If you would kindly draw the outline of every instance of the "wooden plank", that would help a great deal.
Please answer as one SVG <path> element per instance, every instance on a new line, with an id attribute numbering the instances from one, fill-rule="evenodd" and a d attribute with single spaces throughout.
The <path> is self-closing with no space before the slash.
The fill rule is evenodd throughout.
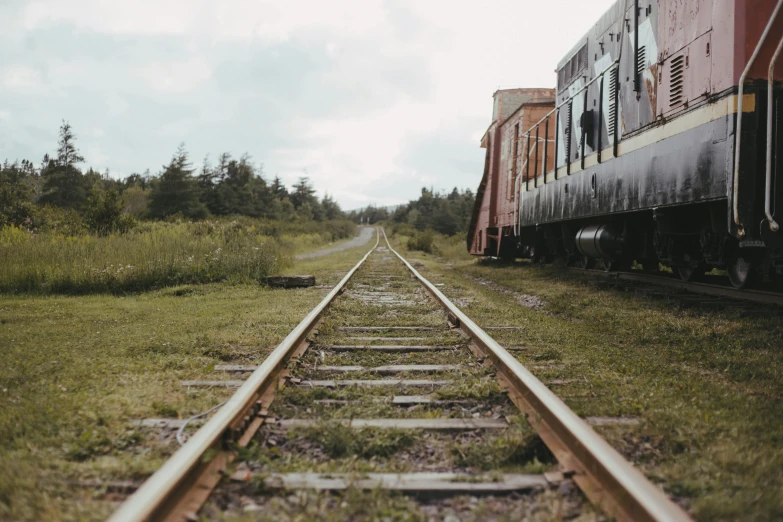
<path id="1" fill-rule="evenodd" d="M 295 276 L 268 276 L 263 278 L 263 280 L 268 286 L 278 288 L 297 288 L 310 287 L 315 285 L 315 275 L 297 275 Z"/>
<path id="2" fill-rule="evenodd" d="M 320 371 L 340 373 L 344 373 L 360 371 L 365 371 L 373 373 L 386 374 L 393 374 L 409 372 L 424 372 L 428 373 L 453 371 L 461 369 L 461 365 L 457 365 L 411 364 L 413 365 L 392 365 L 370 368 L 359 366 L 333 366 L 327 365 L 315 367 L 314 371 Z"/>
<path id="3" fill-rule="evenodd" d="M 552 485 L 544 475 L 508 474 L 494 474 L 485 478 L 480 475 L 461 473 L 368 473 L 356 474 L 334 473 L 323 474 L 307 472 L 303 473 L 272 473 L 264 479 L 265 486 L 274 489 L 294 490 L 298 489 L 341 490 L 352 488 L 369 490 L 380 489 L 396 491 L 420 495 L 445 494 L 453 495 L 464 494 L 496 494 L 538 490 L 547 488 Z M 253 475 L 246 470 L 240 470 L 230 476 L 234 480 L 245 481 L 251 479 Z"/>
<path id="4" fill-rule="evenodd" d="M 443 386 L 451 383 L 451 380 L 410 380 L 388 379 L 380 380 L 314 380 L 302 381 L 296 385 L 302 387 L 329 387 L 333 388 L 337 387 L 358 386 L 376 387 L 377 386 L 403 386 L 414 387 Z"/>
<path id="5" fill-rule="evenodd" d="M 418 395 L 416 396 L 406 395 L 404 396 L 394 396 L 392 400 L 392 404 L 399 405 L 406 405 L 429 404 L 439 403 L 442 401 L 437 401 L 433 399 L 429 396 L 424 396 Z"/>
<path id="6" fill-rule="evenodd" d="M 187 380 L 179 382 L 182 386 L 191 387 L 239 387 L 246 381 L 240 380 Z"/>
<path id="7" fill-rule="evenodd" d="M 374 337 L 370 336 L 352 336 L 347 338 L 352 341 L 386 341 L 390 342 L 411 341 L 423 341 L 429 339 L 426 337 L 386 337 L 378 336 Z"/>
<path id="8" fill-rule="evenodd" d="M 335 351 L 355 351 L 362 350 L 382 352 L 412 352 L 433 351 L 456 350 L 458 346 L 438 346 L 416 345 L 407 346 L 401 345 L 320 345 L 315 348 L 327 349 Z"/>
<path id="9" fill-rule="evenodd" d="M 449 329 L 442 327 L 414 326 L 346 326 L 337 328 L 338 331 L 354 332 L 358 332 L 391 331 L 446 331 Z"/>
<path id="10" fill-rule="evenodd" d="M 638 425 L 640 422 L 638 418 L 630 417 L 586 417 L 584 420 L 592 426 L 602 426 L 625 425 Z"/>
<path id="11" fill-rule="evenodd" d="M 452 399 L 444 400 L 434 399 L 430 396 L 426 395 L 402 395 L 392 397 L 391 401 L 385 397 L 375 397 L 358 400 L 324 399 L 314 400 L 313 402 L 317 404 L 332 405 L 338 406 L 352 404 L 359 404 L 367 402 L 380 403 L 390 403 L 394 405 L 404 406 L 421 405 L 441 405 L 469 403 L 476 404 L 478 401 Z"/>
<path id="12" fill-rule="evenodd" d="M 383 429 L 412 429 L 435 430 L 464 430 L 487 429 L 505 429 L 508 425 L 504 419 L 479 418 L 385 418 L 383 419 L 344 419 L 329 421 L 355 428 L 364 428 L 369 427 Z M 276 426 L 285 429 L 314 427 L 323 425 L 323 421 L 318 419 L 282 419 L 273 421 Z"/>

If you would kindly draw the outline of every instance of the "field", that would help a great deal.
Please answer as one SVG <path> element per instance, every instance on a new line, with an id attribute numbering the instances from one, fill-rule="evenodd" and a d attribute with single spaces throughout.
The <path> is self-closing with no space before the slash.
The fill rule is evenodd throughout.
<path id="1" fill-rule="evenodd" d="M 228 277 L 222 281 L 168 286 L 140 293 L 98 293 L 92 285 L 89 295 L 60 295 L 52 289 L 39 289 L 31 295 L 0 295 L 0 344 L 3 356 L 0 368 L 0 520 L 103 520 L 116 504 L 105 488 L 94 486 L 115 479 L 139 479 L 151 473 L 166 457 L 176 444 L 139 445 L 145 434 L 131 426 L 132 420 L 153 417 L 186 417 L 209 408 L 230 395 L 228 390 L 187 391 L 178 384 L 181 379 L 211 378 L 213 366 L 227 360 L 259 361 L 269 352 L 369 248 L 370 244 L 320 258 L 293 262 L 292 255 L 325 247 L 328 241 L 319 234 L 291 234 L 274 240 L 280 250 L 288 249 L 283 274 L 304 273 L 315 275 L 318 287 L 294 290 L 272 290 L 247 277 Z"/>
<path id="2" fill-rule="evenodd" d="M 215 230 L 199 236 L 191 224 L 160 225 L 164 231 L 139 231 L 139 237 L 91 238 L 74 259 L 77 266 L 126 263 L 123 254 L 138 256 L 135 267 L 155 257 L 145 238 L 164 234 L 183 251 L 225 249 L 233 240 L 239 253 L 265 244 L 263 263 L 225 262 L 221 272 L 205 263 L 188 279 L 166 278 L 170 272 L 144 271 L 156 277 L 115 279 L 109 284 L 63 264 L 68 238 L 49 238 L 51 248 L 5 239 L 0 280 L 0 346 L 4 355 L 0 369 L 0 520 L 102 520 L 121 499 L 110 486 L 112 480 L 142 480 L 177 447 L 173 440 L 149 440 L 149 434 L 132 426 L 132 420 L 153 417 L 189 417 L 227 399 L 231 390 L 185 390 L 179 380 L 214 378 L 213 366 L 225 362 L 258 363 L 371 246 L 365 245 L 323 257 L 295 260 L 293 255 L 325 247 L 331 238 L 316 231 L 260 232 L 257 223 L 214 223 Z M 417 236 L 410 247 L 426 246 L 430 253 L 407 249 L 408 237 L 401 233 L 393 238 L 393 245 L 481 326 L 518 326 L 524 329 L 491 332 L 501 344 L 517 348 L 515 352 L 543 381 L 560 380 L 555 390 L 578 415 L 638 418 L 638 425 L 597 427 L 600 433 L 699 520 L 780 520 L 783 516 L 783 357 L 780 351 L 783 323 L 779 316 L 751 318 L 731 312 L 676 311 L 663 302 L 561 279 L 556 269 L 476 260 L 465 255 L 462 237 Z M 272 272 L 316 274 L 318 287 L 298 290 L 273 290 L 258 284 L 258 278 Z M 475 447 L 465 458 L 480 468 L 493 455 Z M 25 262 L 9 268 L 4 263 L 19 256 L 25 251 Z M 241 228 L 240 240 L 229 237 L 231 228 Z"/>

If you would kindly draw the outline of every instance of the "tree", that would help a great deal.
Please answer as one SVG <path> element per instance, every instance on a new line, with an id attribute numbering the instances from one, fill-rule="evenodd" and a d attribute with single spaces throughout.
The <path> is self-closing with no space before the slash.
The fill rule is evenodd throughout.
<path id="1" fill-rule="evenodd" d="M 156 218 L 161 218 L 180 213 L 186 218 L 199 219 L 205 218 L 208 214 L 207 208 L 200 200 L 199 188 L 196 180 L 192 175 L 193 171 L 184 144 L 180 144 L 169 164 L 165 166 L 158 182 L 153 188 L 151 195 L 149 207 L 149 216 Z"/>
<path id="2" fill-rule="evenodd" d="M 325 219 L 330 220 L 340 219 L 344 217 L 343 213 L 339 205 L 327 194 L 325 194 L 321 202 L 321 207 L 322 207 Z"/>
<path id="3" fill-rule="evenodd" d="M 102 192 L 95 186 L 92 191 L 84 215 L 85 223 L 92 231 L 101 235 L 106 235 L 119 232 L 120 233 L 125 232 L 134 226 L 135 220 L 130 216 L 124 214 L 121 202 L 116 191 L 112 190 Z"/>
<path id="4" fill-rule="evenodd" d="M 151 190 L 146 190 L 140 186 L 136 185 L 132 185 L 123 191 L 121 197 L 124 212 L 137 218 L 140 218 L 145 216 L 148 210 Z"/>
<path id="5" fill-rule="evenodd" d="M 310 184 L 308 177 L 300 177 L 298 181 L 293 186 L 293 191 L 290 195 L 290 199 L 294 206 L 298 209 L 305 203 L 310 203 L 312 208 L 313 201 L 317 202 L 315 195 L 315 189 Z"/>
<path id="6" fill-rule="evenodd" d="M 282 200 L 285 198 L 289 197 L 288 190 L 282 182 L 279 176 L 275 176 L 275 177 L 270 188 L 272 193 L 277 199 Z"/>
<path id="7" fill-rule="evenodd" d="M 59 132 L 59 136 L 57 156 L 57 162 L 59 166 L 70 167 L 75 164 L 84 162 L 84 158 L 80 154 L 75 145 L 76 137 L 73 132 L 70 124 L 63 119 Z"/>
<path id="8" fill-rule="evenodd" d="M 20 226 L 31 221 L 34 211 L 30 198 L 32 193 L 30 187 L 26 182 L 26 174 L 25 170 L 27 163 L 23 161 L 23 165 L 21 169 L 17 163 L 10 164 L 6 161 L 0 168 L 0 228 L 6 225 L 13 225 Z"/>
<path id="9" fill-rule="evenodd" d="M 70 125 L 63 120 L 59 135 L 57 158 L 53 160 L 46 154 L 42 162 L 41 175 L 43 182 L 43 190 L 39 201 L 44 204 L 49 204 L 65 208 L 82 210 L 87 202 L 90 187 L 101 176 L 97 174 L 86 179 L 75 165 L 84 161 L 75 145 L 76 138 Z"/>

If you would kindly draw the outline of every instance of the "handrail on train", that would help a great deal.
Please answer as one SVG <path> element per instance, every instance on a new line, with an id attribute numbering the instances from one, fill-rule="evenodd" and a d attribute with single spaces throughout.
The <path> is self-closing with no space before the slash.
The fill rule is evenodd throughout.
<path id="1" fill-rule="evenodd" d="M 738 95 L 737 118 L 735 137 L 734 166 L 733 172 L 732 203 L 733 220 L 737 228 L 737 233 L 740 238 L 745 237 L 744 228 L 739 219 L 739 179 L 741 134 L 742 126 L 744 85 L 746 78 L 762 47 L 783 4 L 783 0 L 779 0 L 747 64 L 738 81 Z M 769 198 L 770 174 L 770 150 L 771 142 L 769 131 L 767 137 L 767 195 L 765 199 Z M 771 113 L 768 106 L 768 130 Z M 765 211 L 769 209 L 765 201 Z M 778 56 L 776 52 L 773 61 Z M 770 224 L 771 228 L 774 220 Z M 770 71 L 773 65 L 771 63 Z"/>
<path id="2" fill-rule="evenodd" d="M 556 112 L 554 159 L 554 172 L 557 173 L 558 131 L 559 123 L 559 112 L 562 107 L 572 102 L 574 98 L 582 93 L 598 80 L 603 78 L 606 73 L 616 66 L 618 70 L 619 79 L 619 68 L 622 55 L 626 26 L 621 16 L 620 23 L 621 27 L 620 46 L 617 58 L 592 79 L 562 102 L 558 104 L 537 122 L 518 138 L 529 137 L 535 128 L 536 134 L 536 155 L 538 151 L 538 130 L 542 122 L 546 122 L 545 138 L 548 142 L 549 117 Z M 514 204 L 515 220 L 514 227 L 515 235 L 519 235 L 519 221 L 518 217 L 521 213 L 519 206 L 521 200 L 519 196 L 521 185 L 518 181 L 520 177 L 516 175 L 514 191 Z M 546 184 L 546 169 L 548 145 L 544 149 L 544 164 L 542 168 L 542 175 Z M 613 137 L 616 155 L 617 137 L 617 125 L 615 121 L 615 129 Z M 529 158 L 531 151 L 528 143 L 526 163 L 529 171 Z M 627 11 L 629 0 L 624 3 L 623 17 Z M 535 188 L 537 186 L 537 174 L 533 179 Z M 615 110 L 615 118 L 618 118 L 619 110 Z M 570 165 L 569 158 L 566 158 L 566 165 Z M 637 1 L 634 1 L 635 9 L 638 9 Z M 526 188 L 530 179 L 525 179 Z M 637 34 L 638 34 L 638 27 L 634 27 Z M 536 175 L 538 165 L 536 159 Z M 582 149 L 582 161 L 584 155 Z M 619 89 L 615 89 L 616 94 Z M 603 114 L 603 107 L 601 113 Z"/>
<path id="3" fill-rule="evenodd" d="M 779 225 L 775 220 L 771 212 L 772 186 L 772 165 L 773 161 L 772 156 L 773 142 L 772 144 L 773 126 L 772 120 L 774 104 L 774 72 L 776 63 L 780 53 L 783 48 L 783 36 L 781 38 L 770 62 L 768 70 L 768 84 L 767 123 L 766 146 L 765 198 L 764 208 L 769 227 L 772 232 L 777 232 L 779 229 Z"/>

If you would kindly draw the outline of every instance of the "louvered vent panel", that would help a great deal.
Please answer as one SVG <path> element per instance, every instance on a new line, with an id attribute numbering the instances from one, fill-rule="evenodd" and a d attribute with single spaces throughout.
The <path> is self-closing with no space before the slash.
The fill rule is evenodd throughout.
<path id="1" fill-rule="evenodd" d="M 618 70 L 616 67 L 609 73 L 609 98 L 608 121 L 608 135 L 613 136 L 615 132 L 615 124 L 617 117 L 616 95 L 618 84 Z"/>
<path id="2" fill-rule="evenodd" d="M 671 61 L 669 103 L 670 107 L 675 107 L 683 102 L 684 72 L 685 56 L 682 55 L 675 58 Z"/>
<path id="3" fill-rule="evenodd" d="M 646 67 L 646 50 L 645 46 L 640 46 L 636 57 L 636 61 L 637 61 L 636 65 L 637 73 L 642 74 Z"/>

